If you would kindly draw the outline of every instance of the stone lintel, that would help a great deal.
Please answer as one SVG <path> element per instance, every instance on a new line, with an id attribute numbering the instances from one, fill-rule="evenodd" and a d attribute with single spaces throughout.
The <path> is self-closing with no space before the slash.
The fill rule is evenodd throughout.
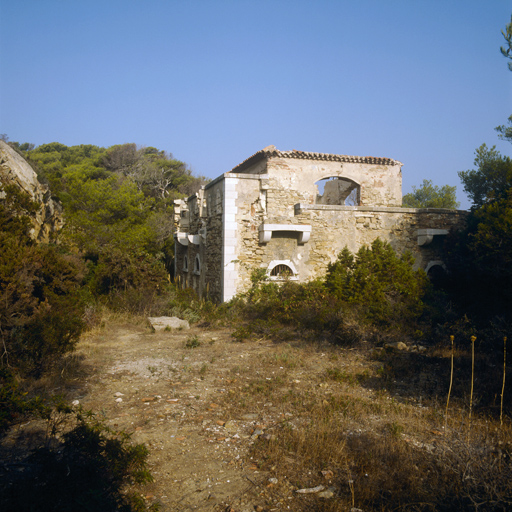
<path id="1" fill-rule="evenodd" d="M 450 232 L 446 229 L 417 229 L 418 243 L 419 246 L 426 246 L 430 244 L 433 240 L 434 236 L 442 235 L 446 235 Z"/>
<path id="2" fill-rule="evenodd" d="M 310 238 L 312 226 L 310 225 L 284 224 L 263 224 L 259 226 L 259 239 L 260 243 L 268 243 L 270 240 L 274 231 L 296 232 L 300 233 L 299 234 L 298 244 L 304 244 L 308 242 Z"/>

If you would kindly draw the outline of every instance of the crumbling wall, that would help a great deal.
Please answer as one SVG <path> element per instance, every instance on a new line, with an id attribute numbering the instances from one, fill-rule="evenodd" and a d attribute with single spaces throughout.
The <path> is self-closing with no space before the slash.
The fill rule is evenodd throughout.
<path id="1" fill-rule="evenodd" d="M 420 230 L 433 228 L 445 231 L 462 229 L 465 222 L 466 212 L 440 209 L 375 208 L 367 207 L 354 207 L 319 205 L 295 205 L 296 219 L 301 223 L 312 225 L 311 238 L 301 255 L 299 266 L 300 278 L 306 280 L 323 274 L 329 263 L 334 261 L 339 253 L 346 246 L 353 254 L 363 245 L 369 246 L 377 238 L 387 242 L 399 253 L 410 251 L 415 259 L 415 268 L 425 268 L 431 260 L 439 260 L 444 236 L 440 235 L 433 236 L 433 243 L 422 246 L 418 243 Z"/>
<path id="2" fill-rule="evenodd" d="M 268 175 L 264 174 L 252 175 L 236 175 L 238 180 L 236 203 L 237 243 L 235 258 L 237 275 L 236 292 L 239 293 L 247 290 L 250 286 L 251 273 L 261 265 L 265 250 L 259 242 L 259 229 L 267 215 L 268 191 Z"/>
<path id="3" fill-rule="evenodd" d="M 222 251 L 223 229 L 223 180 L 216 180 L 205 187 L 206 209 L 207 214 L 204 219 L 205 223 L 204 227 L 206 232 L 203 242 L 204 246 L 204 259 L 203 268 L 205 287 L 198 292 L 203 296 L 213 300 L 220 301 L 222 296 Z"/>
<path id="4" fill-rule="evenodd" d="M 410 251 L 414 255 L 416 267 L 425 268 L 430 262 L 439 260 L 444 236 L 450 229 L 459 229 L 464 225 L 465 211 L 401 208 L 401 163 L 395 160 L 292 152 L 285 154 L 274 149 L 255 154 L 231 172 L 223 175 L 210 183 L 197 194 L 180 203 L 182 214 L 177 214 L 176 270 L 185 284 L 194 288 L 200 296 L 223 301 L 250 288 L 253 269 L 291 268 L 293 279 L 302 282 L 321 276 L 345 246 L 354 253 L 363 245 L 369 245 L 377 238 L 387 241 L 398 252 Z M 346 183 L 352 188 L 357 185 L 359 206 L 340 205 L 347 194 Z M 324 200 L 318 202 L 317 182 L 328 178 L 335 178 L 327 187 Z M 183 272 L 184 256 L 188 256 L 188 272 Z M 197 255 L 200 261 L 199 269 L 194 273 L 194 262 Z"/>

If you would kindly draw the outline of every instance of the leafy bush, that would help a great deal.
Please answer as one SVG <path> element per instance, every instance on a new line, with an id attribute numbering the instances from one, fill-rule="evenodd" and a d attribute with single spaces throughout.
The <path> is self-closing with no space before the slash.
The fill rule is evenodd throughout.
<path id="1" fill-rule="evenodd" d="M 267 281 L 263 272 L 255 271 L 251 277 L 253 285 L 248 292 L 235 298 L 224 308 L 233 317 L 243 318 L 248 322 L 244 325 L 239 325 L 233 335 L 239 342 L 253 334 L 285 338 L 289 335 L 280 326 L 284 325 L 296 331 L 309 332 L 321 332 L 337 344 L 352 345 L 364 339 L 382 340 L 388 330 L 396 335 L 418 334 L 417 322 L 424 309 L 422 298 L 430 289 L 425 272 L 413 270 L 413 257 L 408 253 L 398 257 L 388 244 L 376 239 L 371 248 L 362 247 L 355 257 L 345 248 L 335 262 L 329 266 L 325 280 L 318 279 L 305 283 L 298 283 L 287 280 L 281 283 Z"/>
<path id="2" fill-rule="evenodd" d="M 326 286 L 333 296 L 345 303 L 359 305 L 363 316 L 367 321 L 386 326 L 393 326 L 406 330 L 422 313 L 424 306 L 422 299 L 428 287 L 428 280 L 426 274 L 421 270 L 413 270 L 414 259 L 410 253 L 405 253 L 398 257 L 389 244 L 376 239 L 369 248 L 364 246 L 360 248 L 355 257 L 345 248 L 338 257 L 337 261 L 329 265 L 325 281 Z"/>
<path id="3" fill-rule="evenodd" d="M 27 215 L 32 207 L 28 198 L 18 191 L 5 186 L 6 201 L 0 205 L 0 238 L 2 245 L 0 256 L 0 340 L 2 344 L 2 354 L 0 358 L 0 366 L 12 368 L 23 375 L 38 375 L 59 356 L 72 349 L 84 326 L 82 319 L 83 307 L 79 289 L 83 276 L 83 266 L 78 258 L 61 252 L 57 246 L 34 244 L 29 236 L 30 222 Z"/>
<path id="4" fill-rule="evenodd" d="M 145 503 L 136 493 L 128 490 L 132 485 L 138 485 L 153 481 L 147 467 L 148 451 L 144 445 L 132 445 L 128 434 L 111 430 L 90 413 L 79 412 L 76 417 L 77 423 L 73 429 L 63 434 L 59 441 L 55 436 L 52 442 L 36 450 L 22 460 L 23 472 L 13 471 L 5 472 L 0 479 L 0 505 L 3 510 L 32 510 L 57 512 L 62 511 L 115 511 L 136 512 L 147 510 Z"/>
<path id="5" fill-rule="evenodd" d="M 47 414 L 48 408 L 39 397 L 28 397 L 20 388 L 19 383 L 14 374 L 10 369 L 0 367 L 0 437 L 11 425 L 20 421 L 28 415 L 36 415 L 43 416 Z"/>

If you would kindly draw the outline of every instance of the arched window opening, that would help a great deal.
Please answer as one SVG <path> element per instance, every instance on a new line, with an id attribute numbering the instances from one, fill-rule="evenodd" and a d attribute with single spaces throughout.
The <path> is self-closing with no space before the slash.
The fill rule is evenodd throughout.
<path id="1" fill-rule="evenodd" d="M 188 256 L 185 255 L 184 257 L 183 264 L 183 270 L 184 272 L 188 272 Z"/>
<path id="2" fill-rule="evenodd" d="M 288 265 L 284 264 L 278 264 L 272 268 L 271 273 L 270 271 L 270 276 L 277 277 L 289 277 L 293 276 L 293 272 L 292 270 Z"/>
<path id="3" fill-rule="evenodd" d="M 201 266 L 200 258 L 198 254 L 197 254 L 195 258 L 194 265 L 194 274 L 198 275 L 200 274 Z"/>
<path id="4" fill-rule="evenodd" d="M 298 273 L 292 261 L 290 260 L 273 260 L 269 265 L 267 270 L 267 274 L 270 280 L 276 281 L 285 280 L 298 280 Z"/>
<path id="5" fill-rule="evenodd" d="M 315 183 L 318 191 L 316 199 L 316 204 L 334 205 L 357 206 L 360 204 L 360 186 L 355 182 L 346 178 L 334 177 L 329 178 L 325 178 Z"/>
<path id="6" fill-rule="evenodd" d="M 443 262 L 439 261 L 431 261 L 427 266 L 426 271 L 427 275 L 434 287 L 442 287 L 445 282 L 447 278 L 447 271 L 446 267 Z"/>

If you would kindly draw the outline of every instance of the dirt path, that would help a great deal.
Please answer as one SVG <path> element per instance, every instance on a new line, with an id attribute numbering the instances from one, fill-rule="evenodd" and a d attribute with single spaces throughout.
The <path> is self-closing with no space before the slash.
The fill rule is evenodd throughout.
<path id="1" fill-rule="evenodd" d="M 133 441 L 145 443 L 150 451 L 150 467 L 156 482 L 148 487 L 147 501 L 160 501 L 162 511 L 200 510 L 205 511 L 238 511 L 270 510 L 265 503 L 269 475 L 262 472 L 252 463 L 249 453 L 250 445 L 271 426 L 286 417 L 286 412 L 265 399 L 250 400 L 245 404 L 230 398 L 239 395 L 256 377 L 267 383 L 276 382 L 281 393 L 291 386 L 319 385 L 315 377 L 328 358 L 318 352 L 322 347 L 295 347 L 291 344 L 274 344 L 268 341 L 235 343 L 227 330 L 207 331 L 196 329 L 170 332 L 164 331 L 153 333 L 143 327 L 127 326 L 87 335 L 78 346 L 78 352 L 92 368 L 82 395 L 74 397 L 83 407 L 102 413 L 109 425 L 133 433 Z M 293 490 L 290 486 L 289 496 L 281 496 L 273 510 L 287 509 L 286 500 L 293 500 Z"/>

